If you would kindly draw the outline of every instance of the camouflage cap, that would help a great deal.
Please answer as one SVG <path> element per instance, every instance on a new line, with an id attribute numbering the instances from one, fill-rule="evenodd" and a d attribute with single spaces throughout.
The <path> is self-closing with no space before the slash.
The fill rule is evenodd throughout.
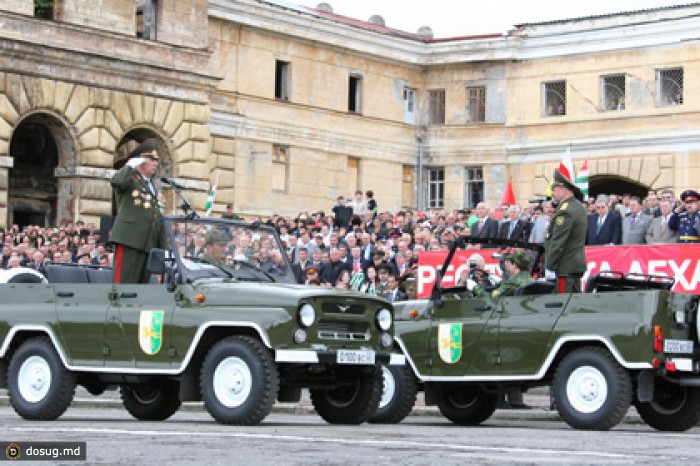
<path id="1" fill-rule="evenodd" d="M 531 261 L 531 257 L 529 253 L 523 250 L 519 250 L 508 254 L 507 253 L 504 257 L 505 260 L 509 260 L 516 264 L 522 270 L 526 270 L 529 268 Z"/>
<path id="2" fill-rule="evenodd" d="M 228 243 L 230 240 L 227 234 L 223 231 L 219 229 L 215 228 L 207 232 L 205 239 L 205 244 L 222 243 Z"/>

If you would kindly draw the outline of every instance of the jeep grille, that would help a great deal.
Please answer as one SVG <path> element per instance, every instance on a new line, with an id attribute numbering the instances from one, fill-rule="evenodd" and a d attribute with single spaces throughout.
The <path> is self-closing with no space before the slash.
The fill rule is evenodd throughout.
<path id="1" fill-rule="evenodd" d="M 322 309 L 323 313 L 328 314 L 342 314 L 363 315 L 365 311 L 364 307 L 360 304 L 329 303 L 322 303 Z"/>
<path id="2" fill-rule="evenodd" d="M 370 339 L 370 332 L 366 324 L 350 323 L 326 322 L 328 323 L 319 323 L 318 328 L 318 338 L 324 340 L 367 341 Z"/>

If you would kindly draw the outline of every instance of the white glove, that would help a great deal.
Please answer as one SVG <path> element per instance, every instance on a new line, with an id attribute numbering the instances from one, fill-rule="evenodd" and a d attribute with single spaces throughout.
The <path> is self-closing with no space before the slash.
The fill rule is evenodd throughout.
<path id="1" fill-rule="evenodd" d="M 466 289 L 472 293 L 477 286 L 477 284 L 474 280 L 470 279 L 467 279 L 466 282 Z"/>
<path id="2" fill-rule="evenodd" d="M 126 162 L 127 165 L 134 169 L 140 165 L 145 161 L 145 158 L 139 157 L 134 157 Z"/>

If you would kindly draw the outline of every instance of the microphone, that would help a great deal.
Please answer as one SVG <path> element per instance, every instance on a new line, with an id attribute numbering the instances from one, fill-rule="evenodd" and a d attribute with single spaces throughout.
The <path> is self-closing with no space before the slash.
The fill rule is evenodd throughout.
<path id="1" fill-rule="evenodd" d="M 161 177 L 160 180 L 163 183 L 169 185 L 174 188 L 177 189 L 185 189 L 185 187 L 184 186 L 169 178 L 165 177 Z"/>

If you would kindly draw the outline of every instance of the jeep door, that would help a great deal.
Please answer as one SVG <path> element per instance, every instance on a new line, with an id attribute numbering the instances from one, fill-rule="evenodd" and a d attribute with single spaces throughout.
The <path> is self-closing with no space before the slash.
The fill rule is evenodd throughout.
<path id="1" fill-rule="evenodd" d="M 105 365 L 109 367 L 128 367 L 162 369 L 169 368 L 171 358 L 170 351 L 171 327 L 175 306 L 174 293 L 168 292 L 166 285 L 154 284 L 123 284 L 114 286 L 115 291 L 111 298 L 104 335 L 105 347 Z"/>
<path id="2" fill-rule="evenodd" d="M 56 313 L 66 354 L 70 364 L 74 366 L 103 366 L 103 345 L 102 336 L 105 323 L 105 318 L 109 304 L 109 294 L 112 288 L 109 284 L 65 283 L 54 283 Z"/>
<path id="3" fill-rule="evenodd" d="M 504 297 L 499 301 L 498 324 L 498 351 L 500 374 L 504 375 L 527 374 L 535 374 L 542 366 L 545 355 L 544 349 L 552 330 L 571 295 L 567 294 L 547 294 L 528 296 L 512 296 Z"/>
<path id="4" fill-rule="evenodd" d="M 432 363 L 430 376 L 456 376 L 490 374 L 496 374 L 495 360 L 497 352 L 497 321 L 495 315 L 495 307 L 490 298 L 468 298 L 465 293 L 452 293 L 446 290 L 443 296 L 443 306 L 434 305 L 430 331 L 430 347 L 432 352 L 430 356 Z"/>

